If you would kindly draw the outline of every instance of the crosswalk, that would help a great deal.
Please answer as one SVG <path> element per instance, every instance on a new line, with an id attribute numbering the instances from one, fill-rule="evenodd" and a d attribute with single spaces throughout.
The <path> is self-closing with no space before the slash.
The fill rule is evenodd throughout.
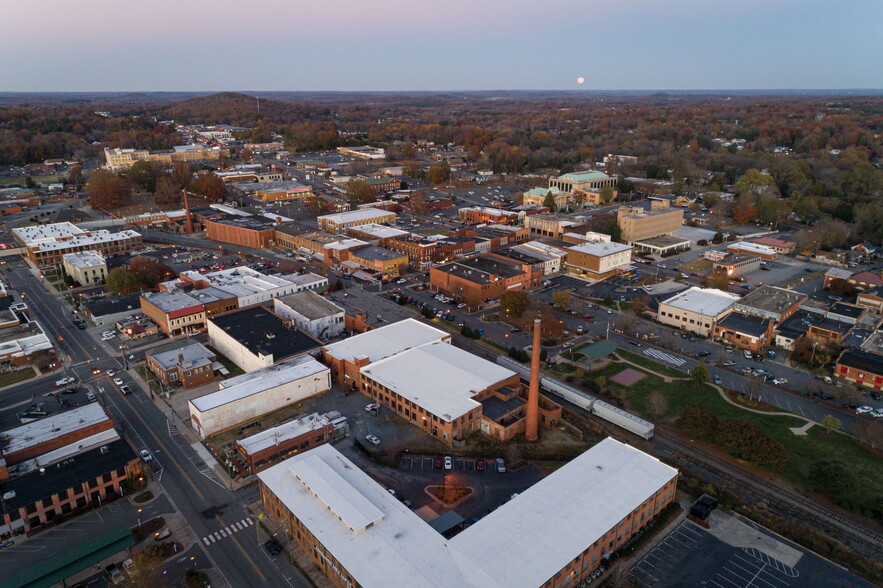
<path id="1" fill-rule="evenodd" d="M 254 525 L 254 521 L 249 517 L 246 518 L 234 523 L 206 536 L 202 538 L 203 543 L 208 546 L 223 539 L 247 528 Z"/>
<path id="2" fill-rule="evenodd" d="M 648 348 L 644 350 L 644 354 L 666 363 L 679 367 L 687 363 L 684 359 L 653 348 Z"/>

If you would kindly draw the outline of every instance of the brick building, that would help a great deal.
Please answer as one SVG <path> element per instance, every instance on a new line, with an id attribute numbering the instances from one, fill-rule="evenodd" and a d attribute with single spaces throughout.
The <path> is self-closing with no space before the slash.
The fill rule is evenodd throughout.
<path id="1" fill-rule="evenodd" d="M 875 390 L 883 390 L 883 355 L 855 348 L 850 348 L 842 352 L 835 365 L 834 375 L 839 378 Z"/>
<path id="2" fill-rule="evenodd" d="M 224 217 L 205 220 L 206 238 L 210 240 L 260 249 L 271 248 L 275 246 L 275 240 L 276 228 L 273 221 L 264 217 L 256 216 L 250 216 L 244 217 L 232 215 L 228 215 Z"/>
<path id="3" fill-rule="evenodd" d="M 487 254 L 441 265 L 430 269 L 430 286 L 433 291 L 446 293 L 473 306 L 485 301 L 499 298 L 502 293 L 508 291 L 523 291 L 539 285 L 543 274 L 526 265 L 491 254 Z"/>
<path id="4" fill-rule="evenodd" d="M 447 538 L 417 516 L 340 452 L 326 444 L 272 466 L 258 474 L 263 508 L 327 576 L 331 585 L 341 588 L 385 588 L 391 586 L 498 588 L 514 586 L 553 588 L 576 587 L 655 519 L 675 500 L 678 471 L 631 446 L 607 438 L 452 538 Z"/>
<path id="5" fill-rule="evenodd" d="M 323 415 L 314 413 L 300 417 L 250 436 L 236 441 L 236 449 L 246 462 L 250 472 L 255 473 L 292 456 L 334 440 L 334 430 L 331 421 Z"/>
<path id="6" fill-rule="evenodd" d="M 65 254 L 95 251 L 105 257 L 129 252 L 143 247 L 142 234 L 132 230 L 113 232 L 102 230 L 93 231 L 82 229 L 68 222 L 46 225 L 37 225 L 12 229 L 12 233 L 17 243 L 25 248 L 27 256 L 35 265 L 42 267 L 61 266 Z"/>
<path id="7" fill-rule="evenodd" d="M 322 230 L 334 233 L 342 233 L 346 228 L 370 224 L 394 224 L 397 218 L 395 213 L 375 208 L 365 208 L 344 212 L 321 216 L 317 218 L 318 226 Z"/>
<path id="8" fill-rule="evenodd" d="M 747 314 L 736 311 L 732 311 L 714 324 L 714 338 L 732 346 L 754 352 L 758 352 L 764 347 L 771 343 L 773 335 L 773 321 L 767 318 Z"/>
<path id="9" fill-rule="evenodd" d="M 141 311 L 156 324 L 165 335 L 174 336 L 201 331 L 205 328 L 206 312 L 204 305 L 196 298 L 184 292 L 170 292 L 146 293 L 140 297 Z"/>
<path id="10" fill-rule="evenodd" d="M 153 349 L 145 354 L 147 368 L 166 386 L 174 386 L 179 384 L 184 388 L 192 388 L 211 382 L 214 378 L 215 366 L 217 359 L 216 355 L 200 343 L 194 343 L 184 346 L 177 343 Z"/>

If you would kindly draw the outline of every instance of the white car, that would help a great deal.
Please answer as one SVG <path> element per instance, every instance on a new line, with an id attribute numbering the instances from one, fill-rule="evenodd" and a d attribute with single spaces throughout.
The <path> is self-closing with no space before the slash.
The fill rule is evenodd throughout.
<path id="1" fill-rule="evenodd" d="M 856 414 L 860 415 L 863 414 L 867 414 L 873 412 L 874 410 L 872 407 L 868 406 L 861 406 L 856 409 Z"/>
<path id="2" fill-rule="evenodd" d="M 139 453 L 143 461 L 148 462 L 153 460 L 153 457 L 150 452 L 146 449 L 142 449 Z"/>
<path id="3" fill-rule="evenodd" d="M 778 378 L 774 378 L 772 382 L 777 385 L 782 385 L 787 384 L 788 380 L 786 378 L 782 377 L 776 377 Z"/>
<path id="4" fill-rule="evenodd" d="M 106 375 L 110 377 L 116 376 L 115 375 L 115 370 L 113 369 L 110 369 L 106 370 Z"/>
<path id="5" fill-rule="evenodd" d="M 449 456 L 445 456 L 444 458 L 444 462 L 443 466 L 445 470 L 449 470 L 453 469 L 453 461 L 451 457 Z"/>
<path id="6" fill-rule="evenodd" d="M 883 408 L 878 408 L 869 413 L 869 417 L 870 416 L 874 418 L 883 418 Z"/>
<path id="7" fill-rule="evenodd" d="M 379 410 L 380 406 L 378 403 L 369 403 L 369 404 L 365 406 L 366 413 L 367 412 L 371 412 L 377 410 Z"/>
<path id="8" fill-rule="evenodd" d="M 366 440 L 372 444 L 376 446 L 378 446 L 381 444 L 381 440 L 377 437 L 374 435 L 370 434 L 366 436 Z"/>
<path id="9" fill-rule="evenodd" d="M 122 386 L 124 383 L 122 379 L 118 377 L 112 379 L 113 383 L 118 386 Z"/>

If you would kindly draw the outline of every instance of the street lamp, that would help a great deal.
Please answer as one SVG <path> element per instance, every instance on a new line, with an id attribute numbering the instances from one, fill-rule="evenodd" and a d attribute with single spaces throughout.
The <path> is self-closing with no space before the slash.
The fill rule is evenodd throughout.
<path id="1" fill-rule="evenodd" d="M 138 516 L 137 517 L 139 530 L 142 527 L 141 518 L 142 509 L 140 508 L 137 509 Z"/>
<path id="2" fill-rule="evenodd" d="M 190 559 L 192 563 L 193 561 L 194 569 L 196 568 L 195 556 L 190 556 Z"/>

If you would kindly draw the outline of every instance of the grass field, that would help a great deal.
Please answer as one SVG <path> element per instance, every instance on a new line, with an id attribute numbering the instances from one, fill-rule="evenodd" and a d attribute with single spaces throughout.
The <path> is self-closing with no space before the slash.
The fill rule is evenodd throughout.
<path id="1" fill-rule="evenodd" d="M 838 459 L 849 465 L 859 482 L 856 489 L 846 498 L 865 509 L 873 509 L 877 500 L 883 495 L 883 470 L 880 459 L 845 435 L 827 432 L 819 425 L 812 427 L 805 436 L 794 435 L 788 428 L 802 426 L 806 422 L 798 417 L 766 415 L 746 411 L 723 400 L 717 391 L 708 385 L 696 388 L 686 382 L 665 383 L 661 378 L 650 374 L 629 388 L 624 388 L 610 381 L 610 377 L 628 367 L 621 364 L 614 364 L 592 374 L 594 378 L 600 375 L 607 377 L 607 386 L 616 391 L 626 400 L 629 410 L 645 417 L 649 417 L 648 400 L 652 391 L 659 390 L 665 394 L 668 404 L 665 414 L 659 420 L 674 425 L 679 415 L 688 408 L 700 408 L 715 414 L 720 420 L 737 419 L 750 422 L 766 435 L 782 443 L 788 454 L 786 465 L 779 475 L 794 486 L 809 488 L 809 473 L 813 462 L 822 459 Z"/>
<path id="2" fill-rule="evenodd" d="M 35 377 L 35 372 L 31 369 L 22 369 L 24 370 L 19 370 L 0 374 L 0 388 L 12 385 Z"/>

